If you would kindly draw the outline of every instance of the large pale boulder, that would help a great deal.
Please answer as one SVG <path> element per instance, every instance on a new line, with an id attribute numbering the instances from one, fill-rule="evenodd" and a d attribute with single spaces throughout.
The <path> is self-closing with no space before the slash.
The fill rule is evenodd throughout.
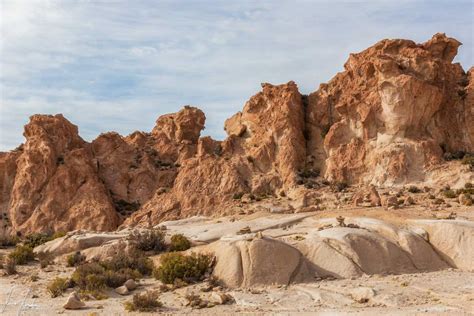
<path id="1" fill-rule="evenodd" d="M 472 221 L 460 220 L 412 220 L 410 223 L 414 226 L 424 229 L 428 235 L 429 242 L 439 255 L 447 262 L 451 265 L 460 269 L 468 271 L 474 271 L 474 224 Z"/>
<path id="2" fill-rule="evenodd" d="M 293 281 L 302 271 L 300 264 L 302 259 L 301 254 L 298 250 L 280 241 L 269 238 L 237 237 L 235 238 L 223 239 L 211 245 L 206 251 L 210 251 L 214 253 L 217 259 L 213 274 L 227 286 L 232 287 L 248 287 L 270 285 L 275 284 L 286 285 Z"/>
<path id="3" fill-rule="evenodd" d="M 121 240 L 128 236 L 128 233 L 108 233 L 86 232 L 69 232 L 65 237 L 58 238 L 36 247 L 33 251 L 37 254 L 44 253 L 49 254 L 55 257 L 65 254 L 101 246 L 111 241 Z M 104 248 L 98 251 L 102 254 L 104 254 Z"/>

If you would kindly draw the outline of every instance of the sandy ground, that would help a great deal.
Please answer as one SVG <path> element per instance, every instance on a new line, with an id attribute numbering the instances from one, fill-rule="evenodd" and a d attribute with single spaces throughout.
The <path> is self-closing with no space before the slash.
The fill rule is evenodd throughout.
<path id="1" fill-rule="evenodd" d="M 206 299 L 213 292 L 203 292 L 206 283 L 192 285 L 180 288 L 174 291 L 161 293 L 160 300 L 164 305 L 155 313 L 189 315 L 199 314 L 222 315 L 316 315 L 474 315 L 474 272 L 467 272 L 454 269 L 450 269 L 436 272 L 398 275 L 376 275 L 353 279 L 330 280 L 332 279 L 315 280 L 310 283 L 249 289 L 222 289 L 234 298 L 234 303 L 225 305 L 217 305 L 211 308 L 195 309 L 186 306 L 185 294 L 194 293 Z M 52 315 L 56 314 L 77 315 L 117 315 L 140 314 L 126 312 L 122 303 L 131 299 L 133 295 L 121 296 L 112 291 L 107 291 L 109 299 L 86 301 L 87 308 L 76 311 L 63 310 L 62 306 L 72 289 L 70 289 L 60 297 L 53 298 L 45 291 L 48 282 L 58 276 L 65 277 L 70 276 L 74 269 L 66 267 L 62 264 L 52 265 L 45 269 L 41 269 L 37 261 L 24 266 L 17 266 L 19 273 L 12 276 L 0 276 L 0 315 Z M 346 216 L 379 218 L 402 226 L 408 219 L 433 218 L 433 211 L 418 207 L 412 208 L 407 207 L 402 209 L 387 211 L 382 208 L 349 208 L 339 211 L 321 211 L 307 215 L 315 219 L 342 215 Z M 140 287 L 132 293 L 160 288 L 161 283 L 152 278 L 140 279 Z M 473 207 L 451 207 L 448 212 L 456 211 L 458 218 L 474 220 Z M 354 299 L 353 292 L 362 289 L 373 291 L 374 295 L 367 302 L 361 303 Z M 238 219 L 277 218 L 287 216 L 282 214 L 255 213 Z M 12 250 L 0 249 L 0 256 Z M 37 276 L 37 280 L 32 279 L 33 275 Z"/>
<path id="2" fill-rule="evenodd" d="M 257 315 L 275 314 L 280 315 L 312 315 L 317 314 L 328 315 L 341 314 L 374 315 L 414 315 L 418 314 L 455 315 L 474 315 L 474 273 L 450 270 L 427 273 L 381 276 L 377 275 L 353 280 L 317 280 L 313 283 L 250 289 L 224 290 L 234 297 L 235 303 L 226 305 L 219 305 L 212 308 L 194 309 L 184 306 L 186 302 L 184 296 L 188 293 L 193 292 L 206 298 L 210 293 L 200 291 L 206 284 L 196 284 L 161 294 L 160 299 L 164 306 L 156 313 L 171 314 L 193 314 L 232 315 L 236 314 Z M 50 272 L 40 271 L 36 263 L 19 268 L 20 273 L 16 276 L 4 277 L 0 278 L 0 315 L 51 315 L 56 314 L 79 315 L 114 315 L 137 314 L 124 312 L 123 302 L 131 298 L 131 295 L 123 297 L 110 291 L 108 299 L 97 301 L 86 301 L 87 308 L 77 311 L 65 311 L 62 307 L 68 294 L 52 299 L 44 289 L 47 281 L 56 276 L 67 275 L 72 272 L 71 268 L 56 267 Z M 360 303 L 353 299 L 352 292 L 362 288 L 371 288 L 375 294 L 368 302 Z M 159 288 L 160 282 L 149 278 L 140 280 L 140 286 L 136 292 Z M 39 278 L 36 282 L 31 281 L 30 276 L 36 272 Z"/>

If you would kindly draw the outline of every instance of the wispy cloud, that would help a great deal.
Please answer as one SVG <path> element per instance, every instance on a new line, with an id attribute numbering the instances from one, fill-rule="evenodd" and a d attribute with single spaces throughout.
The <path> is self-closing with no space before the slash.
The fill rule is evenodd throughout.
<path id="1" fill-rule="evenodd" d="M 11 149 L 23 141 L 22 130 L 30 115 L 37 113 L 62 113 L 80 127 L 80 134 L 89 141 L 102 131 L 115 130 L 125 135 L 136 129 L 151 130 L 158 115 L 176 111 L 184 104 L 196 105 L 205 111 L 208 119 L 205 134 L 220 138 L 224 137 L 223 126 L 224 119 L 239 110 L 250 96 L 259 90 L 259 82 L 280 83 L 295 80 L 303 92 L 311 92 L 341 69 L 349 53 L 359 51 L 383 38 L 409 38 L 419 42 L 427 41 L 435 32 L 445 32 L 465 43 L 457 59 L 466 69 L 473 65 L 473 1 L 225 1 L 93 1 L 1 0 L 0 90 L 0 150 Z"/>

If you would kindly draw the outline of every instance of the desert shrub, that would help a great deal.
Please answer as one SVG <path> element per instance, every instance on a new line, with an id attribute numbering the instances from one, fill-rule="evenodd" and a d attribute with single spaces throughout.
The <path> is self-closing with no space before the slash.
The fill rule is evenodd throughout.
<path id="1" fill-rule="evenodd" d="M 234 193 L 233 195 L 233 199 L 236 200 L 240 200 L 244 194 L 243 192 L 237 192 L 239 193 Z"/>
<path id="2" fill-rule="evenodd" d="M 191 247 L 191 243 L 184 235 L 180 234 L 176 234 L 171 237 L 170 250 L 171 251 L 183 251 L 188 249 Z"/>
<path id="3" fill-rule="evenodd" d="M 92 262 L 79 265 L 73 273 L 71 277 L 72 281 L 81 289 L 96 294 L 107 287 L 115 288 L 122 285 L 126 281 L 129 279 L 137 279 L 144 275 L 150 275 L 153 269 L 153 264 L 151 260 L 143 255 L 143 253 L 135 251 L 127 254 L 123 253 L 118 254 L 108 260 L 100 262 Z"/>
<path id="4" fill-rule="evenodd" d="M 137 270 L 140 274 L 145 275 L 150 275 L 153 270 L 153 262 L 141 252 L 137 250 L 133 250 L 127 253 L 123 252 L 114 255 L 111 259 L 101 262 L 101 264 L 105 269 L 114 271 L 118 271 L 124 269 L 128 269 Z"/>
<path id="5" fill-rule="evenodd" d="M 81 251 L 78 251 L 73 254 L 69 255 L 67 258 L 67 266 L 69 267 L 73 267 L 83 263 L 85 261 L 86 257 L 79 252 Z"/>
<path id="6" fill-rule="evenodd" d="M 151 312 L 162 306 L 162 304 L 159 300 L 158 302 L 159 294 L 157 291 L 146 291 L 148 292 L 134 294 L 132 301 L 125 302 L 125 309 L 128 311 Z"/>
<path id="7" fill-rule="evenodd" d="M 466 189 L 470 189 L 474 187 L 472 183 L 468 182 L 466 184 L 465 182 L 464 188 Z"/>
<path id="8" fill-rule="evenodd" d="M 340 192 L 347 188 L 348 186 L 348 184 L 344 182 L 336 182 L 331 185 L 331 186 L 333 190 L 333 191 Z"/>
<path id="9" fill-rule="evenodd" d="M 82 289 L 86 289 L 88 280 L 87 281 L 88 276 L 93 275 L 104 275 L 105 273 L 105 268 L 100 265 L 100 264 L 96 262 L 92 262 L 90 263 L 83 264 L 79 266 L 78 266 L 71 276 L 71 279 L 75 285 Z"/>
<path id="10" fill-rule="evenodd" d="M 51 240 L 52 240 L 52 235 L 50 235 L 46 233 L 33 233 L 26 236 L 25 237 L 24 242 L 23 240 L 24 245 L 31 247 L 29 248 L 34 248 Z"/>
<path id="11" fill-rule="evenodd" d="M 172 284 L 177 278 L 189 283 L 199 281 L 203 278 L 206 272 L 211 268 L 212 258 L 210 255 L 198 254 L 185 255 L 173 252 L 173 253 L 164 254 L 161 258 L 161 265 L 152 272 L 155 278 L 167 284 Z"/>
<path id="12" fill-rule="evenodd" d="M 138 250 L 147 251 L 154 251 L 158 252 L 166 249 L 164 238 L 164 232 L 160 229 L 150 229 L 152 230 L 140 231 L 136 231 L 131 233 L 128 238 L 131 242 Z"/>
<path id="13" fill-rule="evenodd" d="M 464 156 L 462 160 L 462 164 L 466 164 L 466 165 L 470 166 L 471 169 L 474 169 L 474 154 L 468 154 Z"/>
<path id="14" fill-rule="evenodd" d="M 104 275 L 105 279 L 105 283 L 108 287 L 115 288 L 120 286 L 124 284 L 127 280 L 132 279 L 137 279 L 141 277 L 141 275 L 137 270 L 129 269 L 131 268 L 126 268 L 117 271 L 107 270 Z"/>
<path id="15" fill-rule="evenodd" d="M 66 233 L 62 231 L 57 231 L 59 232 L 55 232 L 51 237 L 51 241 L 52 240 L 63 237 L 67 234 Z"/>
<path id="16" fill-rule="evenodd" d="M 40 267 L 42 268 L 46 268 L 47 266 L 53 262 L 53 260 L 54 256 L 50 253 L 46 252 L 41 252 L 36 255 L 40 263 Z"/>
<path id="17" fill-rule="evenodd" d="M 122 199 L 121 200 L 115 201 L 114 202 L 115 207 L 120 214 L 125 215 L 129 215 L 137 211 L 140 207 L 141 206 L 139 202 L 128 202 Z"/>
<path id="18" fill-rule="evenodd" d="M 454 152 L 446 152 L 443 154 L 443 158 L 448 161 L 453 160 L 458 160 L 462 159 L 466 156 L 466 152 L 462 151 L 456 151 Z"/>
<path id="19" fill-rule="evenodd" d="M 51 296 L 53 298 L 60 296 L 69 287 L 68 280 L 64 278 L 57 277 L 51 281 L 47 286 L 47 290 L 48 292 Z"/>
<path id="20" fill-rule="evenodd" d="M 14 259 L 9 257 L 5 258 L 5 259 L 3 263 L 3 267 L 7 275 L 12 275 L 17 273 L 16 268 L 16 263 Z"/>
<path id="21" fill-rule="evenodd" d="M 0 237 L 0 248 L 4 248 L 13 247 L 20 241 L 18 237 L 17 236 L 3 235 L 1 236 Z"/>
<path id="22" fill-rule="evenodd" d="M 445 190 L 443 191 L 443 195 L 447 198 L 455 198 L 457 196 L 455 192 L 453 190 L 449 189 L 450 190 Z"/>
<path id="23" fill-rule="evenodd" d="M 302 178 L 315 178 L 319 176 L 320 175 L 320 171 L 317 169 L 311 169 L 307 168 L 298 172 L 298 175 Z"/>
<path id="24" fill-rule="evenodd" d="M 16 264 L 21 265 L 22 265 L 34 260 L 34 256 L 32 248 L 26 245 L 20 245 L 15 248 L 8 256 L 14 260 Z"/>
<path id="25" fill-rule="evenodd" d="M 417 193 L 421 193 L 422 191 L 422 190 L 415 186 L 411 186 L 408 188 L 408 192 L 416 194 Z"/>

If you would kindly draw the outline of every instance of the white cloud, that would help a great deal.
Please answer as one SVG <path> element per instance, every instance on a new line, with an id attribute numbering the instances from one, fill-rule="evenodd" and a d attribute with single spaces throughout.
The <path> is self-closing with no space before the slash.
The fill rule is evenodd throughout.
<path id="1" fill-rule="evenodd" d="M 224 136 L 222 129 L 224 118 L 241 109 L 246 100 L 260 88 L 259 82 L 280 83 L 295 80 L 304 94 L 312 91 L 340 71 L 350 52 L 359 51 L 383 38 L 410 38 L 419 42 L 427 40 L 436 32 L 445 32 L 465 43 L 457 59 L 467 68 L 473 65 L 473 21 L 471 1 L 277 1 L 132 1 L 79 1 L 1 0 L 0 90 L 0 150 L 11 149 L 22 141 L 22 128 L 30 114 L 61 112 L 80 127 L 82 136 L 90 140 L 102 131 L 115 130 L 125 134 L 137 129 L 151 129 L 157 116 L 164 113 L 177 111 L 184 104 L 197 105 L 205 111 L 208 118 L 206 133 L 220 138 Z"/>

